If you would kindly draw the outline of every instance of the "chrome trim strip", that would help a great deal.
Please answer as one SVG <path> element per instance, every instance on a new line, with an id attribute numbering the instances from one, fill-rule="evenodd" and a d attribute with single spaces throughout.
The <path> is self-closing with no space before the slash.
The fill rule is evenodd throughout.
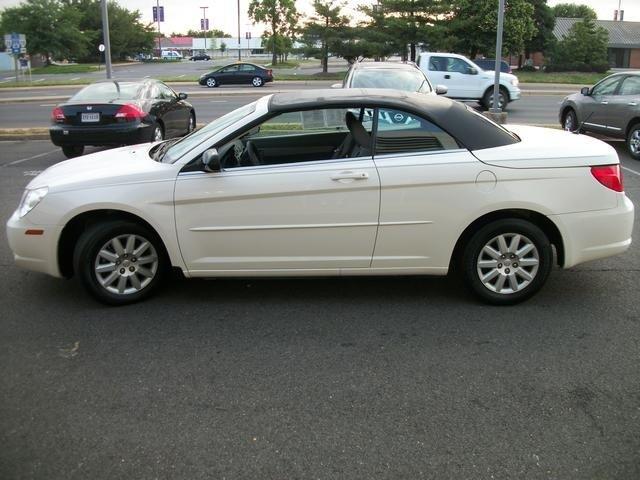
<path id="1" fill-rule="evenodd" d="M 199 232 L 226 231 L 240 231 L 263 230 L 303 229 L 326 228 L 362 227 L 369 227 L 379 225 L 375 222 L 365 222 L 361 223 L 328 224 L 314 224 L 282 225 L 262 225 L 240 226 L 216 227 L 194 227 L 189 229 L 190 231 Z"/>

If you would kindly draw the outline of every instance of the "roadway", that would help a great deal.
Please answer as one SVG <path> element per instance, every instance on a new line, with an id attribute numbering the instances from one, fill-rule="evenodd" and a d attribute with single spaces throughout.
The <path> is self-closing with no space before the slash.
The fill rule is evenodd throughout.
<path id="1" fill-rule="evenodd" d="M 155 299 L 123 308 L 108 308 L 89 299 L 76 280 L 59 280 L 15 268 L 6 241 L 0 241 L 0 446 L 0 478 L 67 479 L 155 478 L 328 478 L 369 479 L 422 478 L 631 479 L 640 477 L 639 358 L 640 320 L 637 287 L 640 282 L 640 251 L 635 243 L 626 254 L 563 271 L 556 268 L 542 292 L 528 302 L 508 309 L 479 304 L 452 278 L 353 278 L 274 280 L 171 280 Z M 65 159 L 48 141 L 0 142 L 0 218 L 6 220 L 18 203 L 25 184 L 40 171 Z M 622 158 L 627 193 L 638 206 L 640 200 L 640 163 L 626 157 L 621 143 L 614 143 Z M 640 234 L 637 210 L 634 237 Z"/>

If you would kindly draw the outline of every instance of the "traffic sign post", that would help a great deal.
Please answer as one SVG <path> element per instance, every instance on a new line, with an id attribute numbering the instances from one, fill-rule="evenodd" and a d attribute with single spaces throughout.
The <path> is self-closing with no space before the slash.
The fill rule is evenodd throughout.
<path id="1" fill-rule="evenodd" d="M 19 76 L 18 59 L 21 55 L 26 53 L 26 36 L 23 34 L 13 32 L 8 34 L 5 34 L 4 39 L 6 52 L 11 54 L 14 59 L 14 66 L 16 79 L 16 83 L 19 82 Z"/>

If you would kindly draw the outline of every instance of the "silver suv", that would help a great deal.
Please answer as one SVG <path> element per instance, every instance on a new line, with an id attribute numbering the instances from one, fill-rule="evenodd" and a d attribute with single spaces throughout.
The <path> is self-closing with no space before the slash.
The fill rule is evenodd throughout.
<path id="1" fill-rule="evenodd" d="M 565 130 L 582 132 L 587 131 L 625 139 L 629 153 L 635 159 L 640 160 L 640 72 L 625 72 L 614 74 L 605 78 L 591 88 L 583 87 L 580 92 L 566 97 L 561 104 L 559 115 L 560 123 Z"/>

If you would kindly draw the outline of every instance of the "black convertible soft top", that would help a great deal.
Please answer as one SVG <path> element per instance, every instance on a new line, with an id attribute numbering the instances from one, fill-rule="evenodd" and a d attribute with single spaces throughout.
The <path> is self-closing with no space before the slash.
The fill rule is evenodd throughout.
<path id="1" fill-rule="evenodd" d="M 460 144 L 470 150 L 477 150 L 507 145 L 519 142 L 518 138 L 511 134 L 506 130 L 471 110 L 463 104 L 443 97 L 386 89 L 318 89 L 274 94 L 269 101 L 269 111 L 275 113 L 297 110 L 325 108 L 362 107 L 372 108 L 376 107 L 398 109 L 419 115 L 431 121 L 454 137 Z"/>

